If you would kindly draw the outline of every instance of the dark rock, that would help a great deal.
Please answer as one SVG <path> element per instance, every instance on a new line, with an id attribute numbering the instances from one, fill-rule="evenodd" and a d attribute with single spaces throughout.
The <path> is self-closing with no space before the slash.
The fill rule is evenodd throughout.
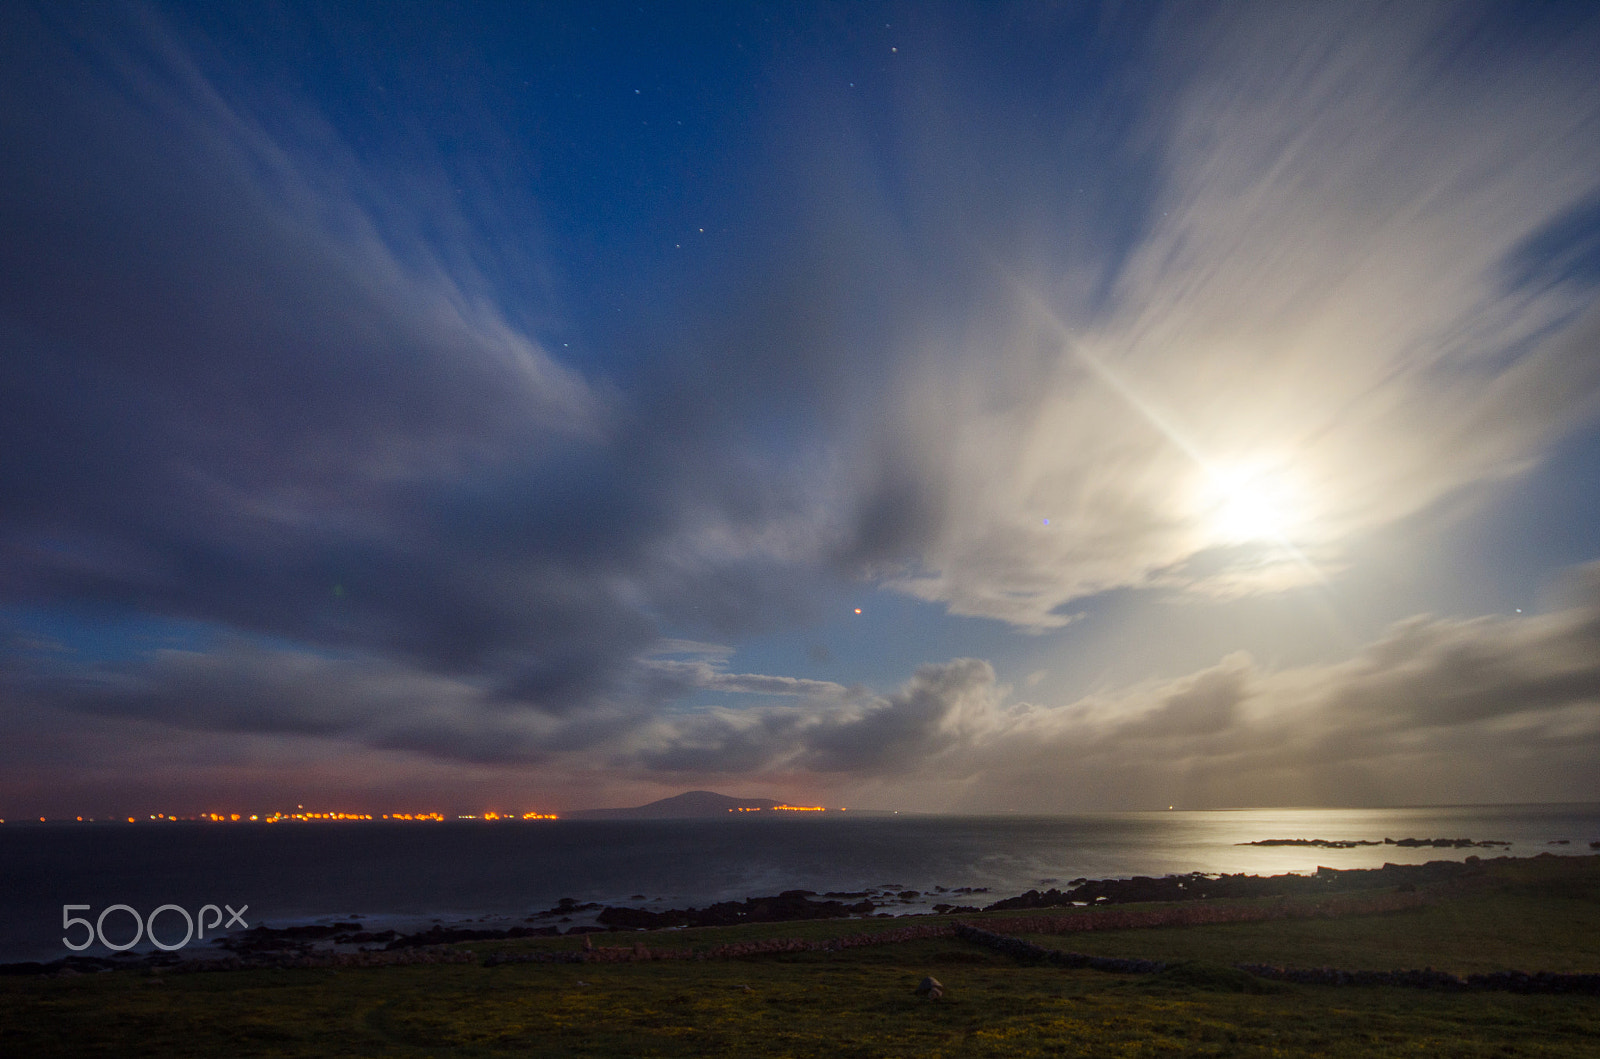
<path id="1" fill-rule="evenodd" d="M 332 924 L 313 924 L 283 928 L 272 928 L 263 923 L 251 929 L 223 936 L 215 942 L 220 947 L 237 954 L 268 953 L 289 950 L 302 951 L 311 949 L 313 942 L 332 939 L 335 935 L 359 932 L 360 924 L 353 922 L 341 922 Z"/>
<path id="2" fill-rule="evenodd" d="M 526 927 L 516 927 L 505 929 L 444 928 L 440 925 L 420 933 L 396 938 L 385 946 L 386 951 L 480 940 L 500 940 L 547 936 L 552 936 L 557 932 L 555 927 L 532 928 Z"/>
<path id="3" fill-rule="evenodd" d="M 602 906 L 595 902 L 581 903 L 570 897 L 562 897 L 555 907 L 536 913 L 536 917 L 546 917 L 569 916 L 575 913 L 579 913 L 599 910 Z"/>
<path id="4" fill-rule="evenodd" d="M 341 934 L 333 936 L 332 940 L 337 943 L 346 944 L 386 943 L 395 940 L 398 936 L 397 931 L 392 929 L 380 932 L 359 931 L 354 933 Z"/>
<path id="5" fill-rule="evenodd" d="M 1272 847 L 1286 846 L 1345 849 L 1363 846 L 1384 844 L 1374 840 L 1277 839 L 1266 839 L 1249 842 L 1236 843 L 1236 845 L 1249 846 Z"/>
<path id="6" fill-rule="evenodd" d="M 702 908 L 655 910 L 608 906 L 597 915 L 597 922 L 606 926 L 636 929 L 654 929 L 683 926 L 720 926 L 754 922 L 777 922 L 837 918 L 872 913 L 876 907 L 869 899 L 848 905 L 836 900 L 810 901 L 810 891 L 790 891 L 776 896 L 751 898 L 741 902 L 721 902 Z"/>
<path id="7" fill-rule="evenodd" d="M 1314 876 L 1287 874 L 1267 877 L 1237 874 L 1212 877 L 1197 873 L 1159 878 L 1139 877 L 1123 880 L 1088 880 L 1071 886 L 1065 891 L 1054 888 L 1044 891 L 1033 890 L 986 906 L 985 911 L 1062 907 L 1076 904 L 1170 902 L 1220 898 L 1239 898 L 1326 893 L 1432 883 L 1481 872 L 1483 865 L 1468 858 L 1468 862 L 1432 861 L 1422 865 L 1385 864 L 1381 869 L 1339 870 L 1320 866 Z"/>

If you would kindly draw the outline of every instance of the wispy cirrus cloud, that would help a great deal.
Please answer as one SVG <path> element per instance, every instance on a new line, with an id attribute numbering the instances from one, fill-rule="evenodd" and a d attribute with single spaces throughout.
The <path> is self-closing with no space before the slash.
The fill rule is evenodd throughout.
<path id="1" fill-rule="evenodd" d="M 430 680 L 475 682 L 555 716 L 610 709 L 634 657 L 657 641 L 662 620 L 713 632 L 761 626 L 803 607 L 805 575 L 795 572 L 816 550 L 795 538 L 826 518 L 799 510 L 811 494 L 729 439 L 738 392 L 764 382 L 751 357 L 746 380 L 638 377 L 628 393 L 547 347 L 527 325 L 556 313 L 551 289 L 538 304 L 505 305 L 504 277 L 484 270 L 510 242 L 535 261 L 543 251 L 537 227 L 485 230 L 521 201 L 501 182 L 499 201 L 464 204 L 451 181 L 496 184 L 495 157 L 442 153 L 419 129 L 389 129 L 433 165 L 396 174 L 346 140 L 311 103 L 202 66 L 180 33 L 151 11 L 108 11 L 110 28 L 20 7 L 7 16 L 4 151 L 11 158 L 0 260 L 1 443 L 0 590 L 10 603 L 102 607 L 114 623 L 141 612 L 416 670 Z"/>

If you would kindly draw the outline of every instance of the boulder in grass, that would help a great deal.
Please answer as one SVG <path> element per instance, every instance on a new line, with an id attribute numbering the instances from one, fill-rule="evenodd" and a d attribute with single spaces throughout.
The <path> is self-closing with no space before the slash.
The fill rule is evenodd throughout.
<path id="1" fill-rule="evenodd" d="M 930 976 L 925 976 L 916 988 L 915 995 L 932 1000 L 940 999 L 943 994 L 943 986 L 938 980 Z"/>

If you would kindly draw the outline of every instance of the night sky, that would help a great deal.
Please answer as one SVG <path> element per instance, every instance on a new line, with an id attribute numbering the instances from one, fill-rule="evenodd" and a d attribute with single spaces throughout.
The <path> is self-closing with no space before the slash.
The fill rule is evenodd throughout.
<path id="1" fill-rule="evenodd" d="M 0 4 L 0 817 L 264 809 L 557 809 L 632 804 L 689 789 L 867 807 L 973 812 L 1592 800 L 1600 766 L 1600 11 L 1591 4 L 174 4 Z"/>

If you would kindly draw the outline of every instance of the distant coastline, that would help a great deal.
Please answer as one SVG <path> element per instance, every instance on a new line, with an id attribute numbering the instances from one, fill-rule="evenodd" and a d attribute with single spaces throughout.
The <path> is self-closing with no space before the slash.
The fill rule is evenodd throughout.
<path id="1" fill-rule="evenodd" d="M 564 819 L 617 819 L 640 820 L 695 819 L 717 818 L 732 814 L 751 812 L 783 813 L 788 812 L 807 813 L 828 811 L 824 806 L 794 805 L 777 799 L 732 797 L 709 791 L 697 790 L 657 800 L 641 806 L 617 808 L 604 808 L 569 811 L 559 814 Z"/>

